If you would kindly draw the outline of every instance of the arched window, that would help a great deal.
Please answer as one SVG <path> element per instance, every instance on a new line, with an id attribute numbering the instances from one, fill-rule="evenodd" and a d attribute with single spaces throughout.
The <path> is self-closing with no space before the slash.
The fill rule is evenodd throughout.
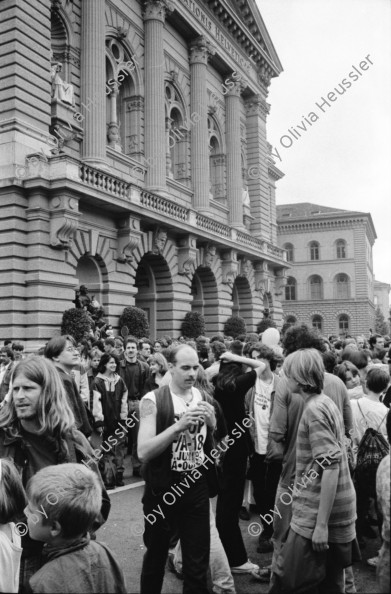
<path id="1" fill-rule="evenodd" d="M 314 275 L 309 278 L 310 298 L 312 300 L 318 300 L 323 298 L 323 283 L 321 277 L 318 275 Z"/>
<path id="2" fill-rule="evenodd" d="M 320 331 L 322 331 L 322 323 L 323 321 L 321 316 L 319 315 L 314 315 L 312 318 L 312 326 Z"/>
<path id="3" fill-rule="evenodd" d="M 349 332 L 349 318 L 347 314 L 341 314 L 338 318 L 338 324 L 339 330 L 341 333 L 345 333 Z"/>
<path id="4" fill-rule="evenodd" d="M 67 82 L 71 82 L 70 53 L 69 38 L 66 24 L 60 11 L 52 10 L 51 13 L 51 40 L 52 62 L 60 62 L 62 65 L 61 78 Z"/>
<path id="5" fill-rule="evenodd" d="M 297 321 L 295 317 L 293 316 L 287 316 L 285 323 L 291 326 L 293 326 Z"/>
<path id="6" fill-rule="evenodd" d="M 289 262 L 293 262 L 294 260 L 294 248 L 293 244 L 289 243 L 287 243 L 283 245 L 283 250 L 284 248 L 287 252 L 287 261 Z"/>
<path id="7" fill-rule="evenodd" d="M 222 139 L 217 125 L 214 119 L 209 115 L 208 120 L 209 148 L 210 152 L 209 165 L 210 163 L 210 196 L 215 199 L 218 198 L 225 198 L 224 170 L 225 168 L 225 155 L 223 154 Z"/>
<path id="8" fill-rule="evenodd" d="M 319 243 L 315 241 L 314 241 L 309 244 L 310 251 L 310 260 L 312 261 L 319 260 L 320 258 L 320 254 Z"/>
<path id="9" fill-rule="evenodd" d="M 287 281 L 287 285 L 285 287 L 285 300 L 289 301 L 293 301 L 297 299 L 296 291 L 296 287 L 297 285 L 296 281 L 297 280 L 292 277 L 288 277 Z"/>
<path id="10" fill-rule="evenodd" d="M 336 251 L 337 259 L 345 259 L 346 257 L 346 241 L 341 239 L 336 242 Z"/>
<path id="11" fill-rule="evenodd" d="M 166 160 L 167 176 L 175 179 L 184 183 L 190 183 L 188 161 L 188 154 L 189 132 L 193 124 L 191 121 L 187 121 L 182 100 L 178 92 L 170 82 L 166 82 L 165 90 L 166 98 L 166 112 L 167 116 L 166 123 L 167 140 L 168 144 Z"/>
<path id="12" fill-rule="evenodd" d="M 141 120 L 142 106 L 140 98 L 136 95 L 135 76 L 135 63 L 127 51 L 116 39 L 108 38 L 106 42 L 106 86 L 105 90 L 106 102 L 107 145 L 118 152 L 140 158 L 141 152 L 140 140 L 141 136 Z"/>
<path id="13" fill-rule="evenodd" d="M 350 286 L 349 277 L 345 273 L 341 273 L 336 275 L 335 280 L 335 298 L 340 299 L 348 299 L 350 296 Z"/>

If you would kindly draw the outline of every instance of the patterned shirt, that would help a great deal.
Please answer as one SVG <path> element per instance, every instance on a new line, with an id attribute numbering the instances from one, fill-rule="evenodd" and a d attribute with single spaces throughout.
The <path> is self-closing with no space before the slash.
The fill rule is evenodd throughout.
<path id="1" fill-rule="evenodd" d="M 306 538 L 311 539 L 316 523 L 320 503 L 321 483 L 323 470 L 331 465 L 338 465 L 339 470 L 336 494 L 328 522 L 329 542 L 347 543 L 355 539 L 356 497 L 349 471 L 345 445 L 344 426 L 342 416 L 334 402 L 324 393 L 311 398 L 306 405 L 298 429 L 296 449 L 296 472 L 295 485 L 293 491 L 293 513 L 291 527 L 297 533 Z"/>

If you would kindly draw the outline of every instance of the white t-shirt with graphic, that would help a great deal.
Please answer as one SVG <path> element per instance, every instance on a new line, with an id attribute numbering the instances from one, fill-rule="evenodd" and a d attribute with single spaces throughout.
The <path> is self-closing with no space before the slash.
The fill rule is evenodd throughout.
<path id="1" fill-rule="evenodd" d="M 257 437 L 257 441 L 255 449 L 257 454 L 265 455 L 267 450 L 269 427 L 270 421 L 271 399 L 271 395 L 274 389 L 274 373 L 271 383 L 267 383 L 258 378 L 257 378 L 255 386 L 254 411 L 255 426 Z"/>
<path id="2" fill-rule="evenodd" d="M 190 471 L 202 465 L 204 458 L 204 447 L 207 431 L 205 422 L 200 420 L 197 424 L 187 429 L 179 434 L 172 444 L 171 469 L 178 472 Z M 193 397 L 191 401 L 187 403 L 179 396 L 170 391 L 174 409 L 174 414 L 175 422 L 179 420 L 187 411 L 197 407 L 199 402 L 203 401 L 202 396 L 198 389 L 193 387 L 192 392 Z M 156 401 L 154 392 L 149 392 L 143 398 L 153 400 L 156 406 Z"/>

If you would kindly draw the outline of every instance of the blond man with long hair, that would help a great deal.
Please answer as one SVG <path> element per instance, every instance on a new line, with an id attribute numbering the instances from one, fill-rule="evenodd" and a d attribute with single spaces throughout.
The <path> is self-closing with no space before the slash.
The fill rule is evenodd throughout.
<path id="1" fill-rule="evenodd" d="M 94 454 L 90 444 L 82 433 L 76 429 L 74 416 L 68 402 L 64 388 L 57 370 L 51 361 L 38 357 L 32 357 L 22 361 L 16 366 L 11 379 L 11 398 L 0 412 L 0 458 L 11 458 L 22 476 L 24 487 L 31 477 L 42 468 L 67 462 L 80 463 L 89 458 L 89 466 L 99 474 L 97 464 L 90 464 Z M 28 533 L 23 539 L 23 551 L 21 569 L 21 582 L 22 590 L 28 583 L 28 579 L 41 567 L 41 558 L 42 544 L 30 539 Z M 95 529 L 107 519 L 110 507 L 110 503 L 107 493 L 103 490 L 101 514 L 96 523 Z"/>

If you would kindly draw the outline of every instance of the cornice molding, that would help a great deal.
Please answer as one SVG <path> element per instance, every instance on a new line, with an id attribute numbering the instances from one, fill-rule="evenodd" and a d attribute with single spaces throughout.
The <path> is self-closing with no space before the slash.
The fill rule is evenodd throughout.
<path id="1" fill-rule="evenodd" d="M 367 225 L 367 217 L 353 217 L 355 218 L 332 220 L 327 220 L 319 221 L 321 220 L 308 221 L 286 222 L 282 223 L 277 221 L 279 234 L 286 233 L 299 233 L 321 229 L 325 230 L 329 229 L 353 227 L 357 225 Z"/>
<path id="2" fill-rule="evenodd" d="M 284 177 L 285 174 L 276 167 L 273 163 L 269 163 L 268 168 L 268 172 L 270 177 L 275 180 L 277 181 L 283 177 Z"/>
<path id="3" fill-rule="evenodd" d="M 267 87 L 270 83 L 270 79 L 274 76 L 278 76 L 282 69 L 281 64 L 276 64 L 266 51 L 266 46 L 263 42 L 259 28 L 246 2 L 242 0 L 237 0 L 238 7 L 242 15 L 242 21 L 239 17 L 228 5 L 223 6 L 219 0 L 204 0 L 209 8 L 217 17 L 236 41 L 255 64 L 260 76 L 260 81 Z"/>

